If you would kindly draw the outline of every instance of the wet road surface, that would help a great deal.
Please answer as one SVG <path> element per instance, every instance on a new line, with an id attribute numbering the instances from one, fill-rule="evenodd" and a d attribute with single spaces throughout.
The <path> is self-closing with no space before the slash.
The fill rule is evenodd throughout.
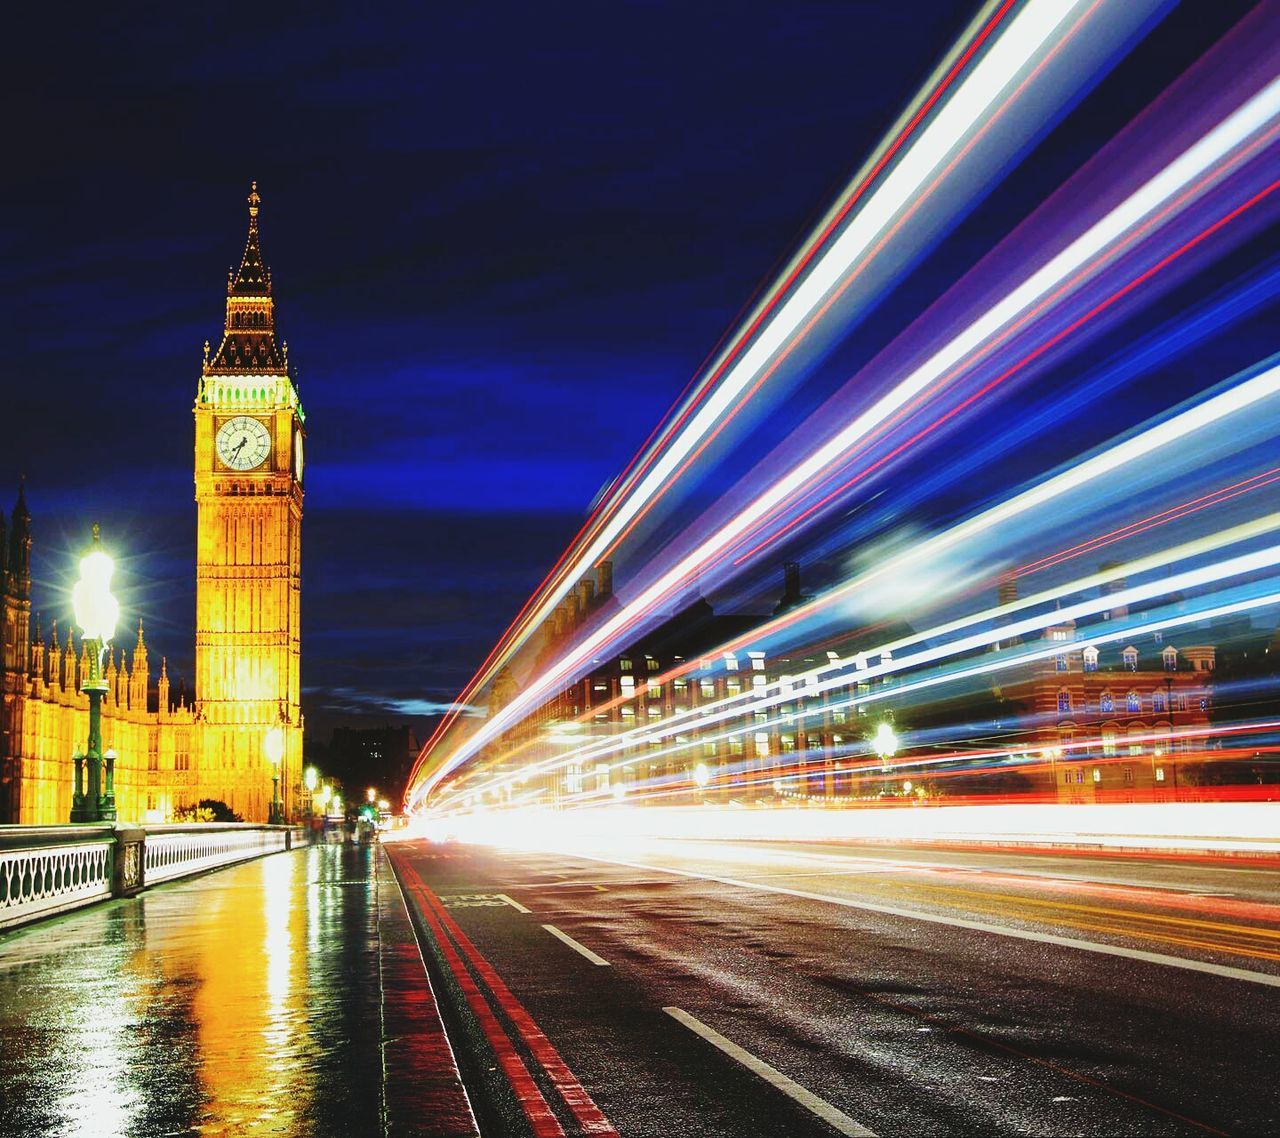
<path id="1" fill-rule="evenodd" d="M 279 854 L 64 916 L 0 937 L 0 1132 L 7 1136 L 250 1135 L 370 1135 L 382 1133 L 382 1041 L 377 860 L 371 848 L 333 845 Z"/>
<path id="2" fill-rule="evenodd" d="M 471 976 L 495 975 L 606 1119 L 623 1135 L 1179 1135 L 1280 1133 L 1280 1095 L 1273 1067 L 1280 1052 L 1280 874 L 1243 863 L 840 846 L 656 841 L 605 854 L 511 852 L 454 844 L 400 843 L 390 849 L 421 923 L 424 911 Z M 463 1070 L 483 1079 L 490 1054 L 472 1014 L 452 1013 Z M 579 1133 L 509 1017 L 491 1000 L 566 1133 Z M 443 1003 L 462 1004 L 456 979 L 437 951 L 432 959 Z M 513 1109 L 482 1119 L 490 1133 L 528 1133 Z"/>

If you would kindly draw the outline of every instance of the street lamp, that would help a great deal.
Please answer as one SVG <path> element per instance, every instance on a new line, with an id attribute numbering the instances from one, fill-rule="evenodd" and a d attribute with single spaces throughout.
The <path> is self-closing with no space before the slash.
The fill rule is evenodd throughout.
<path id="1" fill-rule="evenodd" d="M 110 556 L 101 548 L 99 524 L 92 526 L 92 543 L 80 562 L 80 579 L 72 589 L 72 602 L 76 621 L 88 646 L 89 674 L 82 684 L 82 690 L 88 695 L 90 708 L 88 744 L 85 754 L 75 756 L 75 785 L 70 821 L 75 822 L 113 821 L 117 817 L 114 789 L 114 750 L 103 754 L 101 735 L 101 700 L 108 686 L 102 674 L 102 661 L 107 643 L 111 640 L 119 614 L 119 606 L 109 588 L 114 565 Z M 84 784 L 84 765 L 88 764 L 88 789 Z M 103 783 L 103 764 L 106 759 L 105 787 Z"/>
<path id="2" fill-rule="evenodd" d="M 274 825 L 280 825 L 284 823 L 283 805 L 279 795 L 280 768 L 285 746 L 283 729 L 278 725 L 269 729 L 264 740 L 264 751 L 273 768 L 272 780 L 273 791 L 268 823 Z"/>
<path id="3" fill-rule="evenodd" d="M 894 730 L 889 722 L 881 722 L 878 726 L 872 740 L 872 747 L 880 759 L 882 774 L 887 775 L 890 769 L 889 760 L 895 755 L 898 748 L 898 739 Z M 881 790 L 881 794 L 891 791 L 889 783 L 886 778 Z"/>

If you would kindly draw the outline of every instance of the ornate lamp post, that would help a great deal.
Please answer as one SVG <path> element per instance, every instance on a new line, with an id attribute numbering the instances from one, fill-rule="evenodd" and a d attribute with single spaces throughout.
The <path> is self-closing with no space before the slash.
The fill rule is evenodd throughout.
<path id="1" fill-rule="evenodd" d="M 80 578 L 71 591 L 75 618 L 88 647 L 89 674 L 81 685 L 89 700 L 89 732 L 86 753 L 75 755 L 75 784 L 70 821 L 75 822 L 113 821 L 117 817 L 114 789 L 114 751 L 106 752 L 105 787 L 103 783 L 103 752 L 101 734 L 101 699 L 108 686 L 102 674 L 102 658 L 113 635 L 120 609 L 109 588 L 114 566 L 112 559 L 100 546 L 100 527 L 95 523 L 92 528 L 92 544 L 80 561 Z M 88 786 L 86 791 L 84 780 L 86 763 L 88 770 Z"/>
<path id="2" fill-rule="evenodd" d="M 314 817 L 315 799 L 318 783 L 318 772 L 314 766 L 309 766 L 304 769 L 303 784 L 308 796 L 308 816 Z"/>
<path id="3" fill-rule="evenodd" d="M 884 777 L 881 794 L 891 793 L 891 785 L 888 776 L 891 769 L 889 761 L 896 754 L 898 747 L 898 738 L 891 724 L 887 722 L 880 722 L 872 739 L 872 746 L 881 763 L 881 772 Z"/>
<path id="4" fill-rule="evenodd" d="M 284 824 L 284 816 L 283 805 L 279 795 L 280 765 L 284 752 L 285 743 L 283 730 L 278 725 L 268 730 L 264 743 L 264 751 L 273 768 L 272 780 L 273 786 L 272 800 L 268 820 L 269 824 L 278 825 Z"/>

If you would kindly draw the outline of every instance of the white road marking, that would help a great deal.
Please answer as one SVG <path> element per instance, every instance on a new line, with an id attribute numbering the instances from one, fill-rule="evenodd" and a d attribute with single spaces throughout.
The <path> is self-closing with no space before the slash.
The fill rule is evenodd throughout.
<path id="1" fill-rule="evenodd" d="M 663 872 L 682 877 L 712 881 L 734 887 L 770 892 L 913 920 L 939 924 L 1018 939 L 1127 958 L 1149 963 L 1205 973 L 1280 988 L 1280 975 L 1270 974 L 1142 950 L 948 916 L 928 912 L 885 905 L 697 872 L 595 856 L 593 860 L 653 872 Z M 575 853 L 579 857 L 593 856 Z"/>
<path id="2" fill-rule="evenodd" d="M 580 954 L 594 964 L 601 966 L 609 966 L 609 962 L 604 959 L 554 926 L 545 923 L 542 927 L 547 931 Z"/>
<path id="3" fill-rule="evenodd" d="M 664 1007 L 663 1011 L 677 1021 L 817 1116 L 841 1134 L 855 1138 L 876 1138 L 873 1132 L 846 1115 L 831 1104 L 795 1082 L 779 1071 L 678 1007 Z"/>
<path id="4" fill-rule="evenodd" d="M 527 914 L 532 911 L 506 894 L 496 894 L 495 896 L 518 911 Z"/>

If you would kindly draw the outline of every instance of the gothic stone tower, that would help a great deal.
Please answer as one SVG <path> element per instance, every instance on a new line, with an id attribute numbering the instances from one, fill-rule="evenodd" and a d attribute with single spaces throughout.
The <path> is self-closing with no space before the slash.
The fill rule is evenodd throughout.
<path id="1" fill-rule="evenodd" d="M 205 796 L 221 798 L 248 820 L 265 821 L 270 806 L 272 769 L 264 748 L 269 731 L 281 728 L 285 742 L 279 782 L 287 817 L 302 758 L 302 720 L 300 704 L 300 576 L 304 414 L 288 364 L 287 343 L 277 341 L 271 277 L 260 252 L 258 220 L 260 201 L 255 182 L 249 198 L 248 236 L 240 267 L 228 277 L 225 328 L 219 348 L 210 355 L 208 342 L 195 405 L 195 494 L 198 510 L 196 617 L 196 715 L 201 724 L 199 787 Z"/>

